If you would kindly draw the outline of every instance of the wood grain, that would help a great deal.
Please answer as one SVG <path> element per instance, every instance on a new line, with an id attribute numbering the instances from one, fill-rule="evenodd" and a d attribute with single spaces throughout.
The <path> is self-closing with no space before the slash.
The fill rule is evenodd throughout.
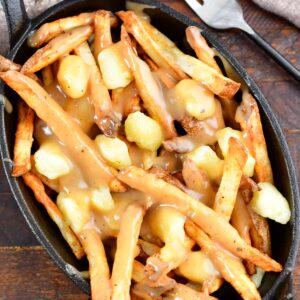
<path id="1" fill-rule="evenodd" d="M 52 261 L 38 243 L 21 215 L 10 191 L 1 165 L 0 170 L 0 258 L 1 265 L 0 270 L 0 300 L 53 299 L 89 299 L 73 283 Z M 236 57 L 248 71 L 266 96 L 282 127 L 286 136 L 295 165 L 297 167 L 298 183 L 300 178 L 300 158 L 299 154 L 300 148 L 300 85 L 247 37 L 241 32 L 234 30 L 219 32 L 209 29 L 217 35 L 222 42 Z M 300 69 L 300 30 L 281 18 L 264 11 L 248 0 L 241 0 L 245 17 L 251 26 L 296 66 Z M 189 16 L 195 21 L 199 20 L 182 0 L 161 0 L 166 4 Z M 300 255 L 298 255 L 297 266 L 294 272 L 295 299 L 300 299 Z"/>

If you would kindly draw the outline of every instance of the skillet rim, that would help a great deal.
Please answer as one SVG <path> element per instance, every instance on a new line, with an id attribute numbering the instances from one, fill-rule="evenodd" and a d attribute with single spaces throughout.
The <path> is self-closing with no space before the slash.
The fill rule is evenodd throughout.
<path id="1" fill-rule="evenodd" d="M 254 97 L 259 103 L 263 112 L 270 122 L 270 126 L 279 145 L 284 159 L 284 164 L 287 168 L 288 180 L 291 191 L 291 203 L 293 207 L 291 222 L 292 226 L 291 245 L 287 259 L 284 265 L 283 271 L 278 275 L 273 286 L 265 295 L 263 299 L 271 299 L 280 286 L 288 280 L 294 268 L 299 245 L 300 229 L 299 219 L 300 217 L 300 199 L 296 173 L 292 158 L 290 154 L 289 148 L 280 125 L 275 115 L 266 99 L 254 81 L 248 74 L 244 68 L 225 46 L 224 47 L 214 35 L 202 27 L 200 23 L 191 20 L 186 16 L 178 12 L 162 3 L 155 0 L 135 0 L 133 1 L 154 6 L 170 16 L 178 20 L 186 26 L 196 26 L 203 30 L 202 32 L 205 37 L 230 64 L 246 83 Z M 90 285 L 80 275 L 68 267 L 68 263 L 65 262 L 52 245 L 34 217 L 27 205 L 17 180 L 10 175 L 11 169 L 11 165 L 7 159 L 10 159 L 5 128 L 5 107 L 1 101 L 0 123 L 1 127 L 1 137 L 0 142 L 2 163 L 11 190 L 23 215 L 32 231 L 38 240 L 44 247 L 50 256 L 61 269 L 86 293 L 90 294 Z M 86 2 L 83 0 L 67 0 L 59 3 L 49 8 L 44 12 L 31 20 L 22 31 L 18 40 L 9 52 L 7 56 L 11 59 L 15 57 L 20 47 L 25 41 L 31 31 L 46 21 L 52 14 L 56 14 L 62 9 L 66 9 L 74 4 Z M 0 88 L 0 92 L 4 92 L 4 85 L 1 81 Z"/>

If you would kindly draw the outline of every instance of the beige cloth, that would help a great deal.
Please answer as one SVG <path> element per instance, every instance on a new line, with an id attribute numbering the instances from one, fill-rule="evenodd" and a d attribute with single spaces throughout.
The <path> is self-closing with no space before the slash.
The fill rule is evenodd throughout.
<path id="1" fill-rule="evenodd" d="M 267 10 L 283 17 L 287 19 L 292 23 L 298 27 L 300 27 L 300 0 L 253 0 L 254 2 L 263 8 Z"/>
<path id="2" fill-rule="evenodd" d="M 279 15 L 286 18 L 300 28 L 300 0 L 252 0 L 257 4 L 263 8 Z M 24 0 L 27 12 L 29 17 L 33 17 L 39 14 L 49 7 L 63 0 Z M 7 51 L 8 47 L 8 35 L 7 28 L 3 11 L 0 4 L 0 53 L 3 54 Z M 215 1 L 213 0 L 206 0 L 209 1 Z M 114 1 L 112 0 L 106 0 L 109 1 Z M 11 1 L 7 0 L 5 1 Z"/>

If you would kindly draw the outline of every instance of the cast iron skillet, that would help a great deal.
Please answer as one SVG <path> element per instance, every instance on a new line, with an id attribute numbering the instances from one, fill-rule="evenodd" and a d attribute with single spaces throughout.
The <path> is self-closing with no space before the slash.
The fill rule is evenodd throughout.
<path id="1" fill-rule="evenodd" d="M 279 190 L 288 198 L 292 211 L 292 218 L 288 225 L 283 226 L 270 221 L 273 252 L 273 257 L 283 265 L 284 269 L 280 274 L 268 273 L 264 278 L 260 290 L 265 300 L 278 299 L 293 299 L 292 280 L 292 273 L 298 248 L 299 234 L 299 194 L 295 171 L 293 165 L 286 141 L 278 122 L 265 98 L 254 82 L 248 75 L 242 66 L 237 61 L 216 39 L 212 34 L 204 30 L 202 35 L 225 57 L 244 80 L 257 100 L 259 105 L 270 157 L 274 171 L 275 183 Z M 6 113 L 3 102 L 0 106 L 1 140 L 1 151 L 4 167 L 11 189 L 24 216 L 33 232 L 52 258 L 65 273 L 79 286 L 87 293 L 91 292 L 88 282 L 81 277 L 78 270 L 87 270 L 87 261 L 78 262 L 74 257 L 66 243 L 55 226 L 41 207 L 33 198 L 33 196 L 24 185 L 21 179 L 11 177 L 11 164 L 9 160 L 12 156 L 16 121 L 16 113 L 10 114 Z M 125 9 L 125 0 L 80 0 L 64 1 L 51 8 L 33 20 L 28 19 L 22 0 L 1 0 L 4 6 L 8 24 L 11 41 L 11 49 L 8 53 L 8 57 L 18 63 L 23 63 L 35 50 L 28 48 L 26 44 L 26 38 L 30 32 L 45 22 L 91 10 L 104 9 L 115 11 Z M 156 27 L 172 39 L 177 41 L 182 40 L 186 26 L 191 25 L 201 26 L 173 10 L 154 0 L 137 0 L 158 8 L 148 11 Z M 222 299 L 241 299 L 229 285 L 225 285 L 217 295 Z M 6 95 L 14 105 L 17 98 L 15 93 L 1 83 L 0 92 Z"/>

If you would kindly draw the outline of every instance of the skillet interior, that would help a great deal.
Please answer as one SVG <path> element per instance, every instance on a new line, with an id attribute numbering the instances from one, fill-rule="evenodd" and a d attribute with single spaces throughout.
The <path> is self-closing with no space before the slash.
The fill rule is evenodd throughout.
<path id="1" fill-rule="evenodd" d="M 270 157 L 272 163 L 276 185 L 279 189 L 288 199 L 293 210 L 292 221 L 287 225 L 283 226 L 270 222 L 274 258 L 286 267 L 281 274 L 269 273 L 265 276 L 260 291 L 265 299 L 278 299 L 276 290 L 280 284 L 289 274 L 293 267 L 298 247 L 298 226 L 296 220 L 299 220 L 299 201 L 297 181 L 288 148 L 278 123 L 267 102 L 255 84 L 233 57 L 208 33 L 204 31 L 204 35 L 211 44 L 231 63 L 247 84 L 259 103 L 266 138 Z M 89 284 L 76 273 L 73 268 L 68 267 L 69 264 L 80 270 L 87 269 L 87 261 L 78 262 L 74 257 L 56 227 L 28 190 L 20 179 L 14 179 L 10 177 L 11 165 L 5 161 L 5 167 L 12 190 L 23 213 L 33 231 L 39 240 L 45 247 L 51 256 L 56 262 L 85 292 L 89 292 Z M 22 63 L 35 51 L 25 45 L 27 33 L 45 22 L 91 10 L 95 10 L 100 8 L 115 11 L 125 9 L 125 1 L 85 0 L 64 1 L 47 11 L 38 18 L 33 20 L 8 56 L 18 63 Z M 154 1 L 142 0 L 138 2 L 150 3 L 159 6 L 161 10 L 149 10 L 154 25 L 173 40 L 180 42 L 183 38 L 186 25 L 195 25 L 199 26 L 185 17 Z M 16 114 L 6 114 L 2 105 L 1 116 L 2 133 L 1 140 L 1 146 L 3 158 L 11 158 L 13 149 L 14 137 L 16 122 Z M 220 293 L 221 299 L 240 299 L 231 287 L 225 286 Z M 17 96 L 10 89 L 4 88 L 4 92 L 15 107 Z M 1 93 L 4 87 L 1 83 Z"/>

